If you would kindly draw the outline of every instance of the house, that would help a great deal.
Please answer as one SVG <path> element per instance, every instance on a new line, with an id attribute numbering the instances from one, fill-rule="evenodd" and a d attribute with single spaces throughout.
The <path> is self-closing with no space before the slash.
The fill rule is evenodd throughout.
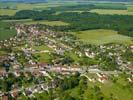
<path id="1" fill-rule="evenodd" d="M 95 53 L 94 52 L 86 51 L 85 50 L 85 55 L 90 58 L 94 58 L 95 57 Z"/>
<path id="2" fill-rule="evenodd" d="M 12 66 L 12 68 L 18 70 L 16 69 L 20 69 L 20 65 L 16 64 Z"/>
<path id="3" fill-rule="evenodd" d="M 17 99 L 17 98 L 19 95 L 18 91 L 15 91 L 11 93 L 11 96 L 16 99 Z"/>
<path id="4" fill-rule="evenodd" d="M 47 68 L 48 66 L 48 64 L 43 62 L 42 63 L 38 63 L 38 67 L 41 68 Z"/>
<path id="5" fill-rule="evenodd" d="M 105 77 L 99 77 L 98 80 L 99 82 L 104 83 L 106 83 L 104 82 L 108 79 Z"/>
<path id="6" fill-rule="evenodd" d="M 1 99 L 2 100 L 9 100 L 7 95 L 3 95 Z"/>
<path id="7" fill-rule="evenodd" d="M 128 69 L 133 71 L 133 66 L 129 66 L 127 67 Z"/>
<path id="8" fill-rule="evenodd" d="M 0 68 L 0 77 L 1 77 L 6 75 L 6 71 L 3 67 L 1 70 Z"/>
<path id="9" fill-rule="evenodd" d="M 20 76 L 20 72 L 19 71 L 15 71 L 14 74 L 17 78 L 18 77 Z"/>
<path id="10" fill-rule="evenodd" d="M 131 78 L 127 78 L 127 79 L 131 84 L 133 81 L 133 79 Z"/>
<path id="11" fill-rule="evenodd" d="M 26 64 L 25 67 L 27 68 L 38 69 L 38 65 L 36 64 Z"/>
<path id="12" fill-rule="evenodd" d="M 108 80 L 108 79 L 107 75 L 99 73 L 96 73 L 98 77 L 98 81 L 102 83 L 106 83 L 104 82 Z"/>
<path id="13" fill-rule="evenodd" d="M 23 91 L 24 96 L 28 96 L 32 94 L 32 91 L 28 89 L 27 90 L 26 89 L 24 93 Z"/>

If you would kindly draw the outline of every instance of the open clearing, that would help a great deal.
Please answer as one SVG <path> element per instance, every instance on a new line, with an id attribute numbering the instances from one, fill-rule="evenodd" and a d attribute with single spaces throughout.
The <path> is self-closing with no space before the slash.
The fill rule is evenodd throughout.
<path id="1" fill-rule="evenodd" d="M 117 31 L 109 30 L 102 29 L 98 29 L 96 30 L 90 30 L 77 32 L 76 35 L 80 40 L 88 43 L 95 44 L 99 45 L 99 44 L 114 43 L 120 43 L 129 44 L 133 44 L 133 41 L 131 41 L 132 38 L 118 34 L 117 35 Z"/>
<path id="2" fill-rule="evenodd" d="M 23 23 L 28 25 L 35 24 L 45 24 L 51 26 L 63 26 L 68 25 L 70 24 L 60 21 L 31 21 Z"/>
<path id="3" fill-rule="evenodd" d="M 128 5 L 127 8 L 129 12 L 133 12 L 133 5 Z"/>
<path id="4" fill-rule="evenodd" d="M 23 22 L 32 21 L 32 19 L 21 19 L 19 20 L 2 20 L 2 22 L 8 22 L 12 23 L 12 22 L 16 23 L 19 22 Z"/>
<path id="5" fill-rule="evenodd" d="M 13 16 L 17 11 L 18 10 L 6 9 L 0 9 L 0 15 L 6 15 Z"/>
<path id="6" fill-rule="evenodd" d="M 100 92 L 103 93 L 103 94 L 105 98 L 104 100 L 112 100 L 107 98 L 108 97 L 110 97 L 111 93 L 113 97 L 118 99 L 115 100 L 132 100 L 133 96 L 130 90 L 126 89 L 128 88 L 123 86 L 127 86 L 125 85 L 129 83 L 124 79 L 126 78 L 121 77 L 120 76 L 115 84 L 113 81 L 109 80 L 103 84 L 102 84 L 98 82 L 92 83 L 94 82 L 88 82 L 88 87 L 84 92 L 83 96 L 85 99 L 83 100 L 100 100 L 94 97 L 96 95 L 94 89 L 95 86 L 100 87 Z M 78 87 L 76 87 L 70 90 L 67 90 L 66 92 L 71 94 L 73 97 L 78 98 L 79 96 L 79 92 L 81 89 L 79 85 Z M 89 74 L 89 76 L 93 76 L 95 75 Z M 93 97 L 90 96 L 93 95 Z"/>
<path id="7" fill-rule="evenodd" d="M 133 15 L 133 12 L 131 12 L 127 10 L 118 10 L 104 9 L 94 9 L 89 12 L 95 13 L 107 15 L 115 15 L 113 14 L 122 15 Z"/>
<path id="8" fill-rule="evenodd" d="M 126 5 L 121 3 L 97 3 L 93 5 L 97 6 L 96 7 L 100 8 L 104 8 L 107 9 L 105 8 L 110 9 L 126 9 Z"/>
<path id="9" fill-rule="evenodd" d="M 11 28 L 11 25 L 9 23 L 3 22 L 0 21 L 0 40 L 9 39 L 11 37 L 15 36 L 16 34 L 16 32 L 14 28 Z"/>
<path id="10" fill-rule="evenodd" d="M 0 40 L 9 39 L 11 37 L 15 36 L 16 35 L 16 31 L 14 30 L 0 30 Z"/>

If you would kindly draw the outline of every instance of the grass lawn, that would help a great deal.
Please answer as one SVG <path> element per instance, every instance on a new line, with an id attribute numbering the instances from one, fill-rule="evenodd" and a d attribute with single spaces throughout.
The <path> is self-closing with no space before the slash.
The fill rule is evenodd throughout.
<path id="1" fill-rule="evenodd" d="M 100 87 L 100 89 L 104 96 L 104 98 L 109 98 L 111 93 L 112 95 L 113 93 L 113 98 L 118 98 L 115 100 L 131 100 L 133 99 L 132 90 L 131 92 L 129 88 L 124 88 L 122 87 L 126 84 L 128 84 L 127 80 L 125 80 L 125 78 L 119 76 L 117 82 L 115 83 L 112 82 L 112 80 L 107 80 L 109 81 L 103 84 L 99 82 L 95 82 L 95 83 L 88 81 L 88 87 L 86 87 L 85 92 L 84 91 L 83 96 L 84 100 L 99 100 L 101 99 L 97 99 L 96 96 L 97 96 L 95 90 L 94 92 L 94 87 L 95 85 L 99 87 Z M 66 92 L 70 93 L 71 96 L 78 98 L 80 94 L 79 90 L 80 92 L 80 89 L 78 85 L 77 87 L 76 87 L 72 89 L 67 90 Z M 94 96 L 92 97 L 94 98 L 90 99 L 91 97 L 89 96 Z M 106 100 L 112 100 L 110 99 L 103 99 Z M 92 94 L 94 95 L 91 95 Z"/>
<path id="2" fill-rule="evenodd" d="M 34 95 L 36 96 L 37 100 L 43 100 L 41 99 L 46 100 L 50 100 L 50 99 L 49 95 L 45 92 L 41 92 L 43 93 L 35 93 Z"/>
<path id="3" fill-rule="evenodd" d="M 22 19 L 18 20 L 2 20 L 2 22 L 8 22 L 19 23 L 23 23 L 27 25 L 38 24 L 43 24 L 51 26 L 62 26 L 69 25 L 69 23 L 67 23 L 60 21 L 49 21 L 45 20 L 39 21 L 34 21 L 31 19 Z"/>
<path id="4" fill-rule="evenodd" d="M 7 52 L 0 49 L 0 56 L 6 55 L 7 53 Z"/>
<path id="5" fill-rule="evenodd" d="M 51 59 L 51 55 L 48 53 L 38 53 L 40 54 L 36 54 L 34 55 L 38 58 L 39 62 L 44 62 L 49 63 Z"/>
<path id="6" fill-rule="evenodd" d="M 46 50 L 52 51 L 52 49 L 45 45 L 41 45 L 43 46 L 33 46 L 32 48 L 35 50 L 41 51 Z"/>
<path id="7" fill-rule="evenodd" d="M 0 40 L 9 39 L 11 37 L 15 36 L 16 35 L 16 31 L 14 30 L 0 30 Z"/>
<path id="8" fill-rule="evenodd" d="M 79 62 L 80 58 L 81 57 L 77 57 L 79 56 L 77 55 L 73 52 L 66 52 L 65 54 L 66 56 L 70 56 L 75 62 L 75 63 Z"/>
<path id="9" fill-rule="evenodd" d="M 132 100 L 133 98 L 132 91 L 128 90 L 128 88 L 123 88 L 124 85 L 128 83 L 127 82 L 124 78 L 120 77 L 119 77 L 117 81 L 117 83 L 114 83 L 110 81 L 106 84 L 102 84 L 101 87 L 101 91 L 107 96 L 109 96 L 112 92 L 113 96 L 113 97 L 117 98 L 119 100 Z"/>
<path id="10" fill-rule="evenodd" d="M 94 9 L 89 12 L 95 13 L 107 15 L 115 15 L 113 14 L 122 15 L 133 15 L 133 12 L 131 12 L 127 10 L 118 10 L 104 9 Z"/>
<path id="11" fill-rule="evenodd" d="M 0 15 L 6 15 L 13 16 L 17 11 L 18 10 L 6 9 L 0 9 Z"/>
<path id="12" fill-rule="evenodd" d="M 52 26 L 60 26 L 67 25 L 69 24 L 61 21 L 28 21 L 30 22 L 26 22 L 24 23 L 28 25 L 35 24 L 44 24 Z"/>
<path id="13" fill-rule="evenodd" d="M 83 41 L 88 43 L 100 45 L 99 44 L 114 43 L 120 43 L 129 44 L 133 44 L 133 42 L 131 40 L 132 38 L 125 36 L 117 34 L 117 32 L 112 30 L 99 29 L 95 30 L 90 30 L 77 32 L 76 35 L 79 39 Z"/>
<path id="14" fill-rule="evenodd" d="M 9 39 L 11 37 L 15 36 L 16 34 L 16 32 L 14 28 L 10 29 L 11 25 L 9 23 L 3 22 L 0 21 L 0 40 Z"/>

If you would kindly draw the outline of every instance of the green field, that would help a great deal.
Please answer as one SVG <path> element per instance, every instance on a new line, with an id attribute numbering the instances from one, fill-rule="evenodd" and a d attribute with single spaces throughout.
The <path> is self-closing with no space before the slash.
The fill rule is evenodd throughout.
<path id="1" fill-rule="evenodd" d="M 0 40 L 9 39 L 11 37 L 15 36 L 16 35 L 15 30 L 0 30 Z"/>
<path id="2" fill-rule="evenodd" d="M 94 86 L 98 86 L 100 89 L 99 94 L 100 92 L 104 95 L 104 99 L 102 99 L 103 100 L 132 100 L 133 98 L 132 91 L 132 87 L 130 90 L 126 87 L 123 86 L 126 86 L 128 83 L 125 78 L 124 78 L 120 76 L 119 76 L 117 81 L 115 84 L 112 80 L 108 80 L 108 82 L 107 82 L 103 84 L 102 84 L 98 82 L 93 82 L 95 83 L 91 82 L 89 80 L 87 85 L 89 86 L 84 87 L 84 92 L 82 92 L 83 100 L 101 100 L 101 99 L 95 98 L 99 95 L 98 94 L 94 89 Z M 76 98 L 78 98 L 79 98 L 80 92 L 81 94 L 80 90 L 81 90 L 80 86 L 78 86 L 72 89 L 67 90 L 66 93 L 68 93 L 72 96 Z M 110 95 L 112 94 L 112 97 L 115 98 L 117 99 L 110 99 Z M 91 76 L 89 75 L 88 75 L 89 77 Z M 90 75 L 93 76 L 95 75 Z M 75 99 L 77 100 L 79 99 Z"/>
<path id="3" fill-rule="evenodd" d="M 19 20 L 2 20 L 2 22 L 11 22 L 9 23 L 15 22 L 13 23 L 22 22 L 28 22 L 33 20 L 31 19 L 21 19 Z"/>
<path id="4" fill-rule="evenodd" d="M 122 43 L 127 44 L 125 43 L 132 44 L 133 42 L 132 43 L 131 38 L 129 37 L 117 34 L 117 32 L 112 30 L 98 29 L 96 30 L 90 30 L 77 32 L 76 35 L 79 39 L 85 42 L 95 44 L 101 44 L 112 43 L 116 42 L 114 43 Z"/>
<path id="5" fill-rule="evenodd" d="M 133 12 L 133 5 L 128 5 L 127 9 L 128 9 L 129 12 Z"/>
<path id="6" fill-rule="evenodd" d="M 52 58 L 50 54 L 48 53 L 40 53 L 36 54 L 33 56 L 37 57 L 38 61 L 41 62 L 49 63 Z"/>
<path id="7" fill-rule="evenodd" d="M 47 51 L 52 51 L 52 49 L 45 45 L 41 45 L 43 46 L 34 46 L 31 48 L 38 51 L 49 50 Z"/>
<path id="8" fill-rule="evenodd" d="M 11 6 L 8 2 L 7 5 L 5 2 L 5 6 L 3 3 L 0 8 L 1 8 L 0 10 L 0 15 L 10 15 L 10 16 L 15 14 L 17 11 L 24 10 L 35 10 L 33 9 L 37 10 L 41 10 L 48 9 L 50 7 L 56 7 L 54 5 L 44 4 L 38 5 L 40 4 L 32 4 L 18 3 L 13 3 L 15 4 L 11 3 Z M 6 8 L 4 7 L 8 7 L 8 9 L 1 9 L 4 8 Z M 14 9 L 16 10 L 13 10 Z"/>
<path id="9" fill-rule="evenodd" d="M 7 8 L 7 7 L 11 9 L 13 9 L 17 7 L 15 6 L 19 3 L 11 2 L 0 2 L 0 8 Z"/>
<path id="10" fill-rule="evenodd" d="M 25 22 L 23 23 L 28 25 L 35 24 L 44 24 L 52 26 L 64 26 L 69 24 L 61 21 L 28 21 L 30 22 Z"/>
<path id="11" fill-rule="evenodd" d="M 94 4 L 94 5 L 99 8 L 110 9 L 126 9 L 127 8 L 125 4 L 119 3 L 98 3 Z"/>
<path id="12" fill-rule="evenodd" d="M 18 10 L 6 9 L 0 9 L 0 15 L 8 15 L 13 16 L 17 11 Z"/>
<path id="13" fill-rule="evenodd" d="M 62 26 L 69 25 L 69 23 L 67 23 L 60 21 L 50 21 L 44 20 L 38 21 L 34 21 L 31 19 L 23 19 L 19 20 L 3 20 L 3 22 L 8 22 L 13 23 L 11 22 L 16 23 L 22 23 L 27 25 L 38 24 L 43 24 L 51 26 Z"/>
<path id="14" fill-rule="evenodd" d="M 115 15 L 113 14 L 122 15 L 133 15 L 133 12 L 131 12 L 127 10 L 118 10 L 104 9 L 94 9 L 89 12 L 95 13 L 107 15 Z"/>
<path id="15" fill-rule="evenodd" d="M 16 32 L 14 28 L 12 27 L 11 29 L 11 25 L 9 23 L 1 22 L 0 23 L 0 40 L 9 39 L 11 37 L 15 36 L 16 34 Z"/>

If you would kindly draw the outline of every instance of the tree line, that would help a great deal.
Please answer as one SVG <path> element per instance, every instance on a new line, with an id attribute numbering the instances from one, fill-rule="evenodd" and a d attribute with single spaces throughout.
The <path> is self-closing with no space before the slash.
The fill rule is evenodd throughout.
<path id="1" fill-rule="evenodd" d="M 64 26 L 48 26 L 57 31 L 81 31 L 93 29 L 111 29 L 117 31 L 118 31 L 119 34 L 126 35 L 132 37 L 133 37 L 133 17 L 130 15 L 100 15 L 95 13 L 87 12 L 81 12 L 83 13 L 75 12 L 63 12 L 59 14 L 54 14 L 57 12 L 54 10 L 47 10 L 39 11 L 27 10 L 23 10 L 18 12 L 13 16 L 1 16 L 0 19 L 26 19 L 41 20 L 58 21 L 62 21 L 71 24 Z"/>

